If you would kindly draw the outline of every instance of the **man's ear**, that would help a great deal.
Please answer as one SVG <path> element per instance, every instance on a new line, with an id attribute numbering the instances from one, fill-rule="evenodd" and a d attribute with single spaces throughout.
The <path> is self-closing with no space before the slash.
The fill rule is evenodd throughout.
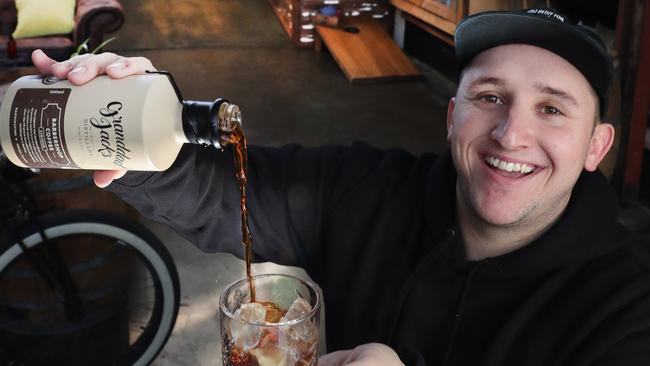
<path id="1" fill-rule="evenodd" d="M 449 102 L 448 107 L 447 114 L 447 118 L 446 122 L 447 126 L 447 140 L 449 141 L 451 137 L 451 131 L 453 124 L 453 114 L 455 107 L 455 97 L 452 97 Z"/>
<path id="2" fill-rule="evenodd" d="M 600 123 L 595 128 L 591 138 L 589 149 L 584 167 L 588 171 L 595 171 L 602 160 L 613 144 L 615 133 L 614 127 L 608 123 Z"/>

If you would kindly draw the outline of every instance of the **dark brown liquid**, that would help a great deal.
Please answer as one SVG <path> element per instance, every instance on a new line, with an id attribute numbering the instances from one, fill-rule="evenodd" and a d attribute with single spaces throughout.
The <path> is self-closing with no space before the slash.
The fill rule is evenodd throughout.
<path id="1" fill-rule="evenodd" d="M 252 238 L 249 227 L 248 222 L 247 197 L 246 193 L 247 179 L 247 141 L 244 135 L 241 125 L 231 122 L 226 125 L 219 126 L 220 132 L 220 142 L 222 146 L 232 146 L 235 166 L 235 176 L 238 182 L 241 194 L 240 206 L 242 237 L 242 243 L 244 246 L 244 256 L 246 264 L 246 270 L 251 298 L 251 302 L 256 302 L 255 289 L 252 277 L 251 265 L 252 257 Z"/>
<path id="2" fill-rule="evenodd" d="M 224 365 L 229 366 L 259 366 L 257 359 L 248 352 L 233 344 L 231 344 L 224 357 Z M 260 302 L 266 310 L 265 321 L 268 323 L 278 323 L 285 316 L 287 311 L 283 309 L 278 305 L 272 302 Z M 279 340 L 279 331 L 270 327 L 263 327 L 260 339 L 260 345 L 269 344 L 278 344 Z M 224 338 L 224 342 L 232 342 L 231 339 Z M 298 364 L 307 366 L 308 362 Z"/>

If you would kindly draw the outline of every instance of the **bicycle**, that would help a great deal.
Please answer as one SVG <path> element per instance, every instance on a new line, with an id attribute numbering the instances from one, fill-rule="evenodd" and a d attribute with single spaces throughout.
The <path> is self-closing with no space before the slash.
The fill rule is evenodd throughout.
<path id="1" fill-rule="evenodd" d="M 32 175 L 29 171 L 9 164 L 0 149 L 0 228 L 8 233 L 0 240 L 0 365 L 148 365 L 156 358 L 169 338 L 177 317 L 180 299 L 180 287 L 177 273 L 172 257 L 156 236 L 143 225 L 124 216 L 92 209 L 66 210 L 40 215 L 36 212 L 30 195 L 24 183 Z"/>

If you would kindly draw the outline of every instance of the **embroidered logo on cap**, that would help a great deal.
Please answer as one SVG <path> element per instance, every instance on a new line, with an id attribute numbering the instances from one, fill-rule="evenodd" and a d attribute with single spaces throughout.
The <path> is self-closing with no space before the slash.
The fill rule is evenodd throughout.
<path id="1" fill-rule="evenodd" d="M 544 16 L 550 19 L 553 19 L 559 21 L 563 23 L 565 22 L 565 17 L 547 9 L 530 9 L 526 11 L 526 13 Z"/>

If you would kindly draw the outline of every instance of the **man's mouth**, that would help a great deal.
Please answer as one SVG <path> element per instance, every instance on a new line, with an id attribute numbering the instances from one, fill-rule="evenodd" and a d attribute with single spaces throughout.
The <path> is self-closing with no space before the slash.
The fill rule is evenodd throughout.
<path id="1" fill-rule="evenodd" d="M 503 175 L 511 177 L 520 177 L 532 174 L 535 170 L 536 166 L 531 164 L 516 162 L 509 162 L 495 157 L 489 156 L 485 156 L 485 163 L 492 168 Z"/>

